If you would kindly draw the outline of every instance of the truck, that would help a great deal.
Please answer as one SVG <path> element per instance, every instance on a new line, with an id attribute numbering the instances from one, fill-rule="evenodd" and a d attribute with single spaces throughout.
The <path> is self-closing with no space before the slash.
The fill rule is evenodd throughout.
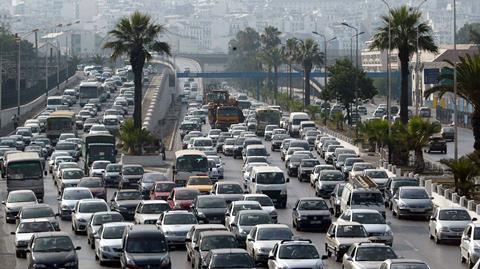
<path id="1" fill-rule="evenodd" d="M 85 134 L 84 137 L 84 144 L 82 150 L 82 154 L 84 161 L 84 169 L 86 174 L 88 174 L 89 169 L 92 163 L 97 160 L 107 160 L 112 163 L 116 163 L 116 157 L 117 151 L 115 145 L 115 136 L 108 134 Z"/>
<path id="2" fill-rule="evenodd" d="M 279 126 L 280 124 L 280 120 L 282 116 L 282 114 L 278 109 L 270 108 L 257 108 L 255 114 L 257 122 L 256 129 L 256 134 L 262 136 L 264 135 L 266 125 L 275 125 Z"/>
<path id="3" fill-rule="evenodd" d="M 226 131 L 231 124 L 239 123 L 244 121 L 244 116 L 240 108 L 239 108 L 237 100 L 231 97 L 227 90 L 213 89 L 208 89 L 205 94 L 204 102 L 208 105 L 208 117 L 210 125 L 215 128 L 222 129 L 222 131 Z"/>

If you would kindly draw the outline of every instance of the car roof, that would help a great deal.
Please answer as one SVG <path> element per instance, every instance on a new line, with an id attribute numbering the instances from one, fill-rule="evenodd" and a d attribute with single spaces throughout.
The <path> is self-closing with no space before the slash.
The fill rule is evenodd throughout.
<path id="1" fill-rule="evenodd" d="M 53 232 L 49 232 L 35 233 L 35 237 L 37 238 L 48 237 L 71 237 L 65 232 L 59 231 L 55 231 Z"/>
<path id="2" fill-rule="evenodd" d="M 225 248 L 221 249 L 216 249 L 210 250 L 211 254 L 215 255 L 216 254 L 228 254 L 235 253 L 248 254 L 248 253 L 245 249 L 239 248 L 230 248 L 226 249 Z"/>
<path id="3" fill-rule="evenodd" d="M 122 222 L 109 222 L 102 224 L 104 228 L 111 227 L 122 226 L 126 225 L 125 226 L 133 225 L 133 223 L 129 222 L 125 222 L 126 221 Z"/>
<path id="4" fill-rule="evenodd" d="M 203 230 L 216 229 L 227 230 L 227 229 L 224 225 L 220 224 L 196 224 L 195 226 L 194 224 L 194 229 L 197 230 Z"/>
<path id="5" fill-rule="evenodd" d="M 335 221 L 337 222 L 333 222 L 336 223 L 337 226 L 347 226 L 351 225 L 358 226 L 363 226 L 363 225 L 357 222 L 341 222 Z"/>
<path id="6" fill-rule="evenodd" d="M 192 212 L 185 210 L 171 210 L 173 211 L 168 211 L 164 212 L 164 215 L 168 215 L 183 214 L 193 214 Z"/>
<path id="7" fill-rule="evenodd" d="M 238 215 L 239 216 L 245 214 L 265 214 L 269 215 L 266 211 L 259 209 L 258 210 L 254 209 L 253 210 L 249 209 L 247 210 L 242 210 L 237 213 Z"/>
<path id="8" fill-rule="evenodd" d="M 257 229 L 258 231 L 258 229 L 267 228 L 285 228 L 290 229 L 288 225 L 284 224 L 260 224 L 256 225 Z"/>
<path id="9" fill-rule="evenodd" d="M 148 204 L 168 204 L 168 202 L 164 200 L 142 200 L 141 203 L 145 204 L 143 205 Z"/>
<path id="10" fill-rule="evenodd" d="M 201 238 L 213 236 L 233 236 L 235 235 L 231 232 L 226 230 L 209 230 L 205 231 L 202 231 L 200 234 L 200 236 Z"/>
<path id="11" fill-rule="evenodd" d="M 50 221 L 46 218 L 31 218 L 27 219 L 20 219 L 20 223 L 25 223 L 42 222 L 48 222 Z"/>
<path id="12" fill-rule="evenodd" d="M 381 213 L 377 210 L 371 209 L 364 209 L 356 208 L 354 209 L 349 209 L 351 213 L 376 213 L 380 214 Z"/>
<path id="13" fill-rule="evenodd" d="M 274 172 L 283 173 L 283 169 L 282 171 L 279 167 L 273 166 L 254 166 L 252 169 L 257 173 L 263 173 Z"/>

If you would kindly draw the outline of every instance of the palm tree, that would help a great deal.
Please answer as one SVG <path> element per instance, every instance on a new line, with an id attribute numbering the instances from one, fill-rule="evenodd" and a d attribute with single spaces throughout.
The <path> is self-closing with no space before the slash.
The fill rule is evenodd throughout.
<path id="1" fill-rule="evenodd" d="M 476 151 L 480 150 L 480 74 L 480 53 L 472 56 L 468 55 L 465 57 L 459 57 L 459 62 L 457 65 L 457 91 L 459 96 L 471 103 L 473 107 L 472 120 L 472 126 L 474 138 L 474 144 L 473 146 Z M 439 97 L 441 97 L 448 92 L 452 93 L 453 91 L 453 69 L 449 67 L 448 68 L 447 72 L 442 72 L 439 79 L 446 82 L 427 90 L 424 94 L 427 97 L 434 93 L 438 93 Z M 453 66 L 453 63 L 449 61 L 449 65 Z"/>
<path id="2" fill-rule="evenodd" d="M 274 77 L 273 80 L 273 98 L 275 103 L 276 101 L 278 89 L 278 69 L 279 67 L 282 63 L 282 59 L 281 50 L 276 47 L 268 49 L 266 48 L 259 52 L 258 56 L 259 60 L 263 62 L 267 67 L 267 71 L 270 73 L 273 68 Z M 269 78 L 268 81 L 270 80 Z M 269 85 L 270 87 L 270 82 Z"/>
<path id="3" fill-rule="evenodd" d="M 459 195 L 468 197 L 469 199 L 474 191 L 475 183 L 475 177 L 480 175 L 480 169 L 478 165 L 466 156 L 464 156 L 456 160 L 454 159 L 443 159 L 439 161 L 448 167 L 453 173 L 454 179 L 455 192 L 459 193 Z"/>
<path id="4" fill-rule="evenodd" d="M 282 55 L 284 60 L 288 63 L 289 71 L 289 95 L 291 99 L 293 94 L 292 79 L 292 66 L 293 64 L 296 60 L 296 55 L 298 43 L 298 40 L 295 38 L 288 38 L 282 48 Z"/>
<path id="5" fill-rule="evenodd" d="M 142 78 L 145 61 L 149 61 L 152 57 L 151 52 L 155 52 L 170 55 L 170 47 L 167 43 L 158 41 L 157 37 L 165 31 L 164 26 L 153 23 L 149 15 L 136 11 L 128 17 L 124 17 L 119 20 L 114 29 L 109 32 L 109 35 L 115 39 L 104 44 L 104 48 L 112 49 L 111 59 L 115 60 L 125 54 L 128 55 L 134 76 L 134 83 L 135 87 L 134 94 L 134 112 L 133 116 L 134 124 L 134 128 L 141 129 L 142 119 Z"/>
<path id="6" fill-rule="evenodd" d="M 317 42 L 312 39 L 308 38 L 309 39 L 301 40 L 299 41 L 296 56 L 298 63 L 302 65 L 304 74 L 304 106 L 306 107 L 310 105 L 310 74 L 313 66 L 322 64 L 324 55 L 320 50 Z"/>
<path id="7" fill-rule="evenodd" d="M 359 124 L 359 133 L 363 140 L 367 141 L 369 146 L 369 151 L 375 152 L 377 147 L 383 147 L 387 143 L 388 139 L 388 121 L 381 119 L 373 119 Z"/>
<path id="8" fill-rule="evenodd" d="M 280 37 L 279 37 L 281 33 L 276 27 L 272 26 L 267 26 L 264 30 L 260 37 L 261 42 L 263 45 L 263 47 L 269 49 L 277 47 L 281 42 Z"/>
<path id="9" fill-rule="evenodd" d="M 430 137 L 435 134 L 441 132 L 441 123 L 434 121 L 435 122 L 430 122 L 419 117 L 414 117 L 410 119 L 407 125 L 407 136 L 408 138 L 407 143 L 415 153 L 415 172 L 419 173 L 423 172 L 425 168 L 425 164 L 423 156 L 423 148 L 428 145 Z"/>
<path id="10" fill-rule="evenodd" d="M 398 57 L 400 62 L 401 74 L 400 118 L 403 124 L 407 124 L 408 120 L 408 92 L 409 70 L 409 64 L 410 58 L 416 50 L 417 36 L 418 32 L 418 48 L 421 50 L 435 53 L 439 50 L 433 39 L 431 27 L 425 22 L 420 21 L 422 13 L 416 10 L 411 10 L 406 6 L 401 6 L 390 11 L 388 16 L 382 16 L 383 24 L 377 31 L 373 38 L 373 41 L 369 49 L 387 50 L 389 46 L 389 24 L 391 35 L 391 49 L 398 49 Z"/>
<path id="11" fill-rule="evenodd" d="M 103 55 L 99 54 L 95 54 L 92 58 L 92 62 L 97 65 L 102 65 L 106 62 L 106 58 Z"/>

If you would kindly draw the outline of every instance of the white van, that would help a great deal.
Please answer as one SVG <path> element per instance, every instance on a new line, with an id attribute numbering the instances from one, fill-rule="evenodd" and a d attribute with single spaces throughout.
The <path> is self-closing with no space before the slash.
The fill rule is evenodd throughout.
<path id="1" fill-rule="evenodd" d="M 348 183 L 346 184 L 342 193 L 340 204 L 340 212 L 342 213 L 349 209 L 371 209 L 379 211 L 383 215 L 384 219 L 386 217 L 385 206 L 382 194 L 378 187 L 376 183 L 371 180 L 367 177 L 361 176 L 357 176 Z"/>
<path id="2" fill-rule="evenodd" d="M 58 106 L 63 106 L 67 103 L 63 96 L 51 96 L 47 98 L 47 110 L 51 110 L 55 111 Z"/>
<path id="3" fill-rule="evenodd" d="M 253 167 L 251 173 L 251 181 L 248 185 L 249 193 L 254 194 L 264 194 L 270 197 L 275 205 L 281 208 L 286 208 L 287 200 L 287 184 L 289 181 L 289 179 L 284 177 L 284 172 L 280 168 L 273 166 L 260 166 L 256 167 Z"/>
<path id="4" fill-rule="evenodd" d="M 310 118 L 308 114 L 303 112 L 294 112 L 290 114 L 289 118 L 288 129 L 290 136 L 294 137 L 299 135 L 300 126 L 301 122 L 306 121 L 310 121 Z"/>

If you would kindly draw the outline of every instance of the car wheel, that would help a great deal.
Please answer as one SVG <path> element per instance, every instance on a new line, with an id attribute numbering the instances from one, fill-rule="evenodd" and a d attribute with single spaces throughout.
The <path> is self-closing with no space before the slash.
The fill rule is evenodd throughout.
<path id="1" fill-rule="evenodd" d="M 469 256 L 468 259 L 468 268 L 470 268 L 470 269 L 474 267 L 475 265 L 475 264 L 470 258 Z"/>
<path id="2" fill-rule="evenodd" d="M 330 257 L 332 256 L 332 254 L 327 245 L 326 243 L 325 245 L 325 251 L 327 256 Z"/>
<path id="3" fill-rule="evenodd" d="M 335 250 L 335 261 L 337 262 L 341 262 L 342 258 L 342 256 L 341 258 L 337 250 Z"/>
<path id="4" fill-rule="evenodd" d="M 435 231 L 434 242 L 437 244 L 441 244 L 441 239 L 439 239 L 437 234 Z"/>
<path id="5" fill-rule="evenodd" d="M 461 263 L 466 263 L 467 259 L 466 261 L 466 257 L 465 259 L 461 253 Z"/>
<path id="6" fill-rule="evenodd" d="M 16 252 L 16 255 L 17 258 L 22 258 L 23 257 L 22 253 L 18 250 L 16 250 L 15 254 Z"/>

